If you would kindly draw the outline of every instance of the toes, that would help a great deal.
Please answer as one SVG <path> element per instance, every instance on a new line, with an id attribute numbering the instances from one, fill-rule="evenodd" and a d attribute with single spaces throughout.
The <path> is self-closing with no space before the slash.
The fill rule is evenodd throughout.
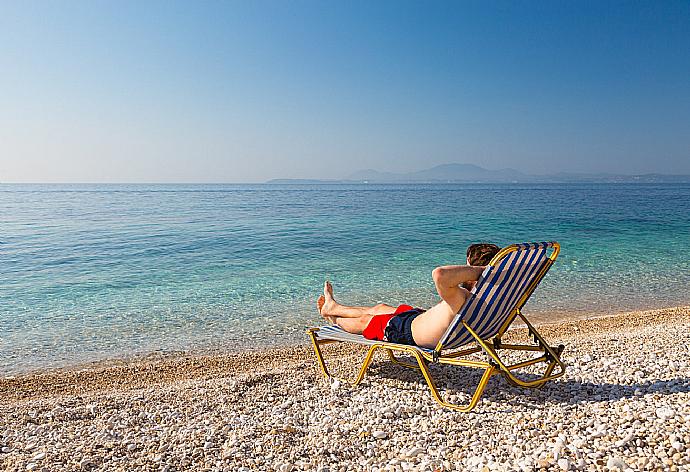
<path id="1" fill-rule="evenodd" d="M 317 307 L 320 314 L 322 311 L 322 309 L 325 303 L 325 297 L 322 295 L 318 297 L 317 302 Z"/>

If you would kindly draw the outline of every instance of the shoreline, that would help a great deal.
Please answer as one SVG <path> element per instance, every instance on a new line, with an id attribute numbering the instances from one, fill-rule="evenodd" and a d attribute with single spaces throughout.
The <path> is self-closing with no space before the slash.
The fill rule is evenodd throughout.
<path id="1" fill-rule="evenodd" d="M 33 385 L 47 382 L 56 394 L 78 394 L 106 389 L 114 387 L 139 388 L 149 385 L 151 381 L 161 383 L 200 378 L 231 372 L 252 371 L 256 368 L 246 369 L 248 359 L 261 366 L 271 366 L 275 358 L 287 359 L 292 363 L 313 360 L 313 351 L 305 336 L 305 342 L 274 347 L 243 348 L 233 353 L 200 351 L 153 352 L 149 354 L 124 358 L 111 358 L 60 367 L 41 369 L 0 377 L 0 403 L 12 398 L 36 398 L 31 393 Z M 609 314 L 589 315 L 585 318 L 549 320 L 537 316 L 528 318 L 547 339 L 554 336 L 567 338 L 569 334 L 576 337 L 592 328 L 608 330 L 640 327 L 649 317 L 667 319 L 669 313 L 681 313 L 690 320 L 690 305 L 660 309 L 644 310 Z M 342 344 L 341 349 L 355 351 L 356 347 Z M 517 321 L 511 331 L 519 332 L 522 328 Z M 40 392 L 46 392 L 44 387 Z"/>
<path id="2" fill-rule="evenodd" d="M 173 362 L 179 359 L 225 358 L 232 357 L 242 354 L 259 353 L 274 351 L 291 350 L 308 343 L 306 336 L 303 340 L 286 338 L 273 344 L 252 347 L 248 345 L 240 346 L 235 352 L 229 352 L 230 347 L 213 345 L 189 350 L 159 350 L 135 354 L 127 356 L 107 356 L 101 359 L 67 362 L 63 365 L 40 367 L 30 367 L 17 371 L 0 372 L 0 381 L 9 380 L 30 376 L 49 375 L 82 371 L 99 370 L 110 367 L 120 367 L 142 363 L 158 363 Z M 644 313 L 651 313 L 670 310 L 690 310 L 690 304 L 626 311 L 616 311 L 570 312 L 566 311 L 526 313 L 526 315 L 532 324 L 536 326 L 560 325 L 565 323 L 629 316 L 637 316 Z M 521 322 L 517 321 L 514 326 L 519 327 Z M 319 326 L 318 322 L 310 326 Z"/>
<path id="3" fill-rule="evenodd" d="M 377 358 L 360 386 L 324 382 L 309 345 L 234 354 L 140 360 L 78 370 L 60 370 L 0 380 L 0 470 L 223 470 L 247 472 L 254 470 L 344 472 L 352 470 L 383 471 L 530 470 L 688 470 L 690 466 L 690 307 L 686 306 L 540 325 L 539 331 L 550 343 L 567 345 L 563 357 L 568 367 L 564 376 L 536 390 L 512 387 L 501 377 L 493 377 L 475 410 L 469 413 L 454 412 L 436 405 L 420 375 Z M 478 378 L 475 372 L 435 367 L 441 375 L 440 388 L 463 401 Z M 326 346 L 339 374 L 353 375 L 364 353 L 361 346 Z M 526 331 L 518 327 L 506 336 L 518 338 Z"/>

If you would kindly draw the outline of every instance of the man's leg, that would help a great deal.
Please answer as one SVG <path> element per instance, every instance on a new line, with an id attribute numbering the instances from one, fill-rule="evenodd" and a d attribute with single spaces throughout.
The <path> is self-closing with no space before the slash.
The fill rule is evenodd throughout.
<path id="1" fill-rule="evenodd" d="M 357 334 L 362 334 L 363 330 L 367 327 L 373 315 L 363 315 L 359 317 L 336 317 L 336 324 L 344 330 L 350 333 Z"/>
<path id="2" fill-rule="evenodd" d="M 324 293 L 317 301 L 317 305 L 321 314 L 325 317 L 330 318 L 334 317 L 343 318 L 358 318 L 364 315 L 368 315 L 391 314 L 395 312 L 396 308 L 386 304 L 378 304 L 374 306 L 348 306 L 342 305 L 336 302 L 333 295 L 333 287 L 327 280 L 324 284 Z"/>

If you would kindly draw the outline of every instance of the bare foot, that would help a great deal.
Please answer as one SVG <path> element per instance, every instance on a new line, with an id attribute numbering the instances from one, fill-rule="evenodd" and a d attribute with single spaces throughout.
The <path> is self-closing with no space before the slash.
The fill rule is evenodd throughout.
<path id="1" fill-rule="evenodd" d="M 317 302 L 317 307 L 320 314 L 328 321 L 333 324 L 337 323 L 336 322 L 336 317 L 332 316 L 328 316 L 324 314 L 323 309 L 325 303 L 325 299 L 324 295 L 322 295 L 318 297 Z"/>
<path id="2" fill-rule="evenodd" d="M 324 318 L 328 319 L 330 322 L 335 324 L 337 316 L 331 315 L 331 313 L 335 313 L 339 305 L 335 300 L 333 294 L 333 289 L 332 285 L 329 281 L 325 281 L 323 294 L 324 302 L 321 308 L 320 312 Z"/>
<path id="3" fill-rule="evenodd" d="M 324 299 L 324 304 L 322 308 L 322 313 L 329 314 L 333 312 L 335 307 L 339 306 L 338 305 L 334 298 L 333 293 L 333 289 L 332 284 L 328 281 L 324 281 L 324 289 L 323 293 Z"/>

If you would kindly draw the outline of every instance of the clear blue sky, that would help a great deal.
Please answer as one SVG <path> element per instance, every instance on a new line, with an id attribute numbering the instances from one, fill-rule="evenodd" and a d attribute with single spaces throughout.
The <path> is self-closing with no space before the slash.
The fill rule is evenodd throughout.
<path id="1" fill-rule="evenodd" d="M 406 172 L 449 162 L 473 163 L 491 169 L 512 167 L 535 173 L 560 171 L 640 173 L 690 173 L 690 2 L 402 2 L 260 1 L 222 2 L 18 1 L 0 3 L 0 182 L 249 182 L 277 178 L 339 178 L 363 168 Z"/>

